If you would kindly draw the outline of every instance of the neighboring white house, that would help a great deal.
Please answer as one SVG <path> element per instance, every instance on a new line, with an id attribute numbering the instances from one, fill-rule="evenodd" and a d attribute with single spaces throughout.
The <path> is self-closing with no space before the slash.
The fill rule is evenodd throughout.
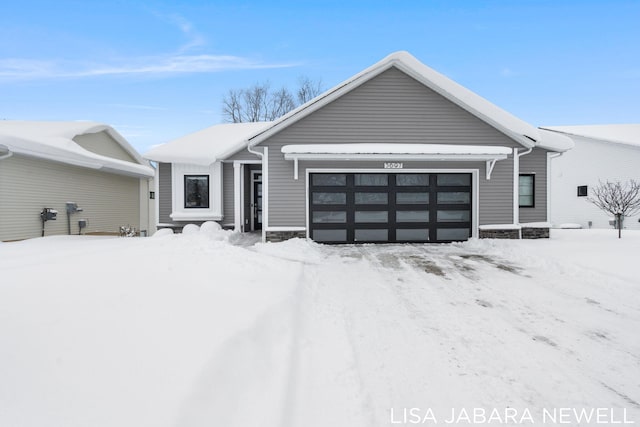
<path id="1" fill-rule="evenodd" d="M 121 226 L 128 226 L 151 233 L 155 228 L 155 204 L 150 199 L 153 189 L 154 170 L 118 132 L 108 125 L 92 122 L 0 121 L 0 241 L 17 240 L 55 234 L 117 234 Z"/>
<path id="2" fill-rule="evenodd" d="M 553 126 L 542 128 L 571 137 L 575 143 L 575 148 L 552 160 L 551 167 L 550 217 L 553 224 L 557 226 L 568 223 L 580 224 L 583 228 L 605 228 L 612 227 L 609 222 L 612 218 L 588 201 L 594 187 L 601 181 L 626 181 L 632 179 L 640 182 L 640 124 L 619 124 L 615 125 Z M 623 223 L 625 228 L 640 229 L 640 214 L 627 219 Z"/>

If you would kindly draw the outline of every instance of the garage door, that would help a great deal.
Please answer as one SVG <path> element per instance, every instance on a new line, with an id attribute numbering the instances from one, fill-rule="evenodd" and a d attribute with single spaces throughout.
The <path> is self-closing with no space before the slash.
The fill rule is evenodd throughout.
<path id="1" fill-rule="evenodd" d="M 311 238 L 315 241 L 329 243 L 360 243 L 443 242 L 467 240 L 471 234 L 472 208 L 471 173 L 313 173 L 309 179 L 309 222 Z"/>

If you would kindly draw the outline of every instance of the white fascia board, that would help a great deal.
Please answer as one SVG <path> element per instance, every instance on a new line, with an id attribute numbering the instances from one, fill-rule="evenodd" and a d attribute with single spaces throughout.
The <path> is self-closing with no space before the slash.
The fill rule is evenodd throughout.
<path id="1" fill-rule="evenodd" d="M 509 157 L 505 154 L 409 154 L 355 153 L 285 153 L 283 157 L 287 160 L 327 160 L 346 161 L 357 160 L 382 160 L 415 161 L 484 161 L 503 160 Z"/>

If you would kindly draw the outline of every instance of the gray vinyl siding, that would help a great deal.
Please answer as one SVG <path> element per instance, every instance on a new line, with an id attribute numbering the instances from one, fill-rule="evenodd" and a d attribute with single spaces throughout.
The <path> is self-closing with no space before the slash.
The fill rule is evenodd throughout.
<path id="1" fill-rule="evenodd" d="M 293 180 L 293 165 L 289 168 L 276 168 L 270 167 L 269 181 L 271 185 L 269 189 L 269 226 L 291 226 L 302 227 L 306 226 L 306 169 L 368 169 L 377 169 L 384 173 L 407 172 L 413 169 L 427 169 L 431 170 L 454 169 L 478 170 L 479 188 L 479 224 L 512 223 L 512 209 L 513 203 L 512 192 L 513 182 L 512 178 L 513 164 L 511 160 L 505 160 L 496 164 L 490 181 L 485 179 L 485 162 L 403 162 L 404 167 L 402 171 L 384 170 L 382 161 L 365 161 L 313 162 L 301 161 L 299 165 L 299 180 Z M 286 185 L 287 191 L 274 194 L 273 183 L 281 183 Z M 271 165 L 272 156 L 269 152 L 269 160 Z"/>
<path id="2" fill-rule="evenodd" d="M 520 223 L 535 222 L 543 222 L 547 221 L 547 155 L 548 151 L 541 149 L 535 149 L 530 153 L 520 157 L 520 174 L 535 174 L 534 183 L 535 192 L 534 199 L 534 208 L 519 208 Z"/>
<path id="3" fill-rule="evenodd" d="M 234 195 L 234 167 L 233 163 L 222 163 L 223 171 L 223 219 L 219 222 L 226 226 L 233 226 L 234 222 L 234 202 L 235 204 Z"/>
<path id="4" fill-rule="evenodd" d="M 159 208 L 158 217 L 159 224 L 167 224 L 173 222 L 170 216 L 172 212 L 172 165 L 169 163 L 158 163 L 158 174 L 159 178 L 158 187 L 159 194 L 157 195 Z"/>
<path id="5" fill-rule="evenodd" d="M 84 210 L 71 216 L 71 233 L 78 234 L 78 219 L 88 219 L 88 225 L 84 233 L 117 233 L 120 226 L 127 225 L 140 229 L 140 179 L 129 177 L 32 158 L 16 155 L 0 162 L 0 240 L 16 240 L 41 236 L 42 225 L 39 214 L 44 206 L 58 210 L 58 220 L 46 222 L 45 235 L 67 234 L 66 201 L 74 202 Z"/>
<path id="6" fill-rule="evenodd" d="M 85 149 L 94 153 L 121 160 L 136 163 L 138 163 L 131 155 L 124 150 L 120 144 L 116 141 L 105 131 L 95 133 L 79 135 L 73 138 L 76 143 Z"/>
<path id="7" fill-rule="evenodd" d="M 344 161 L 300 162 L 299 180 L 293 180 L 293 162 L 285 160 L 281 152 L 282 146 L 291 144 L 372 143 L 418 143 L 482 145 L 492 145 L 510 147 L 522 147 L 517 142 L 400 71 L 392 68 L 271 137 L 260 145 L 269 147 L 268 197 L 269 209 L 268 226 L 306 226 L 306 201 L 305 168 L 317 167 L 328 168 L 382 168 L 382 162 L 348 162 Z M 406 168 L 468 168 L 480 169 L 480 195 L 479 224 L 508 223 L 513 222 L 513 160 L 510 156 L 496 164 L 490 181 L 485 181 L 485 162 L 404 162 Z"/>

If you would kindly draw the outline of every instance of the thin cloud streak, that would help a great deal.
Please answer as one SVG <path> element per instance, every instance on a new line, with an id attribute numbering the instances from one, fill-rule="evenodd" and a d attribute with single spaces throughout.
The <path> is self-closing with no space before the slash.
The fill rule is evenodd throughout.
<path id="1" fill-rule="evenodd" d="M 184 17 L 178 14 L 164 14 L 156 11 L 152 11 L 152 14 L 157 18 L 179 29 L 187 39 L 187 42 L 178 48 L 178 53 L 182 54 L 197 47 L 205 46 L 207 43 L 206 38 L 196 30 L 194 25 Z"/>
<path id="2" fill-rule="evenodd" d="M 197 55 L 178 55 L 150 57 L 128 61 L 121 61 L 110 64 L 89 65 L 81 62 L 64 62 L 33 60 L 16 58 L 0 59 L 0 80 L 25 80 L 92 77 L 122 75 L 170 75 L 196 73 L 208 73 L 239 70 L 285 68 L 299 66 L 301 63 L 271 63 L 238 56 L 205 54 Z"/>

